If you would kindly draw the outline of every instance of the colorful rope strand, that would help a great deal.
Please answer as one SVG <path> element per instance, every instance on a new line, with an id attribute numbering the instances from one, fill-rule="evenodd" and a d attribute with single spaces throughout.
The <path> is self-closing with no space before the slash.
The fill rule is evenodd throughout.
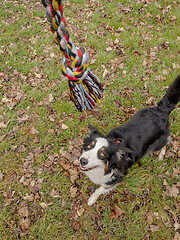
<path id="1" fill-rule="evenodd" d="M 67 77 L 69 81 L 68 81 L 70 97 L 79 111 L 83 111 L 87 109 L 93 109 L 95 105 L 99 100 L 102 96 L 103 89 L 99 79 L 96 75 L 95 75 L 88 69 L 87 64 L 89 59 L 89 55 L 84 47 L 79 48 L 74 45 L 70 36 L 68 28 L 67 28 L 65 19 L 63 16 L 63 9 L 62 0 L 42 0 L 43 5 L 46 7 L 46 15 L 48 20 L 51 24 L 51 30 L 54 35 L 54 42 L 58 45 L 58 49 L 63 55 L 62 67 L 62 71 L 63 75 Z"/>

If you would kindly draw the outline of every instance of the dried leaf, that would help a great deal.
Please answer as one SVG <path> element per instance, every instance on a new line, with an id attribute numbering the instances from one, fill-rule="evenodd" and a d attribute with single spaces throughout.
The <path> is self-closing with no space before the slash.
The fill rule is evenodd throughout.
<path id="1" fill-rule="evenodd" d="M 82 216 L 83 215 L 85 211 L 84 208 L 81 208 L 77 210 L 77 214 L 78 216 Z"/>
<path id="2" fill-rule="evenodd" d="M 26 231 L 29 230 L 30 224 L 30 222 L 28 218 L 24 219 L 24 217 L 20 222 L 20 226 L 22 230 L 22 231 Z"/>
<path id="3" fill-rule="evenodd" d="M 0 169 L 0 181 L 2 181 L 4 176 L 4 175 L 1 171 Z"/>
<path id="4" fill-rule="evenodd" d="M 4 122 L 0 122 L 0 129 L 8 128 L 7 127 L 10 121 L 9 121 L 5 123 Z"/>
<path id="5" fill-rule="evenodd" d="M 180 170 L 176 168 L 173 168 L 173 172 L 171 176 L 172 178 L 176 177 L 180 174 Z"/>
<path id="6" fill-rule="evenodd" d="M 177 197 L 179 194 L 179 189 L 175 186 L 177 185 L 173 184 L 172 187 L 167 186 L 166 189 L 166 195 L 170 196 L 173 197 L 171 196 Z"/>
<path id="7" fill-rule="evenodd" d="M 5 205 L 5 207 L 10 205 L 12 202 L 12 198 L 7 198 L 9 199 L 5 199 L 4 207 Z"/>
<path id="8" fill-rule="evenodd" d="M 125 211 L 121 209 L 116 205 L 115 204 L 114 208 L 111 209 L 112 212 L 113 213 L 108 216 L 111 218 L 116 218 L 120 217 L 120 216 L 125 214 Z"/>
<path id="9" fill-rule="evenodd" d="M 77 191 L 78 191 L 77 187 L 71 186 L 70 191 L 70 193 L 71 197 L 75 197 L 77 195 Z"/>
<path id="10" fill-rule="evenodd" d="M 168 186 L 168 184 L 166 180 L 164 179 L 163 185 L 166 186 Z"/>
<path id="11" fill-rule="evenodd" d="M 44 209 L 48 207 L 48 204 L 47 204 L 43 202 L 39 204 L 39 205 Z"/>
<path id="12" fill-rule="evenodd" d="M 1 135 L 0 138 L 0 144 L 6 136 L 8 134 L 3 134 L 5 135 Z"/>
<path id="13" fill-rule="evenodd" d="M 148 223 L 152 223 L 153 221 L 153 215 L 150 211 L 147 215 L 147 221 Z"/>
<path id="14" fill-rule="evenodd" d="M 23 207 L 20 207 L 18 210 L 19 215 L 24 218 L 24 217 L 28 218 L 29 214 L 29 211 L 27 206 Z"/>
<path id="15" fill-rule="evenodd" d="M 173 69 L 180 69 L 180 65 L 176 63 L 172 63 Z"/>
<path id="16" fill-rule="evenodd" d="M 43 104 L 48 105 L 52 104 L 54 102 L 54 98 L 52 94 L 48 94 L 47 97 L 45 97 L 42 101 Z"/>
<path id="17" fill-rule="evenodd" d="M 54 114 L 50 114 L 49 117 L 49 118 L 51 122 L 55 122 L 55 118 Z"/>
<path id="18" fill-rule="evenodd" d="M 65 207 L 66 203 L 64 199 L 62 199 L 61 206 L 63 209 Z"/>
<path id="19" fill-rule="evenodd" d="M 25 122 L 29 119 L 29 116 L 26 114 L 24 114 L 22 115 L 17 117 L 18 124 L 19 123 L 21 124 Z"/>
<path id="20" fill-rule="evenodd" d="M 178 232 L 176 232 L 174 237 L 173 240 L 180 240 L 180 233 Z"/>
<path id="21" fill-rule="evenodd" d="M 50 194 L 51 197 L 56 198 L 60 198 L 60 196 L 58 192 L 55 190 L 53 188 Z"/>
<path id="22" fill-rule="evenodd" d="M 105 78 L 108 73 L 108 71 L 109 70 L 105 69 L 103 74 L 103 78 Z"/>
<path id="23" fill-rule="evenodd" d="M 180 226 L 179 222 L 175 222 L 173 226 L 174 226 L 175 230 L 175 231 L 180 228 Z"/>
<path id="24" fill-rule="evenodd" d="M 78 172 L 74 169 L 69 169 L 68 171 L 70 175 L 70 179 L 72 184 L 74 184 L 74 183 L 78 178 L 79 180 L 79 172 Z"/>
<path id="25" fill-rule="evenodd" d="M 40 133 L 34 128 L 36 127 L 31 127 L 30 132 L 30 134 L 34 135 Z"/>
<path id="26" fill-rule="evenodd" d="M 64 124 L 62 124 L 62 128 L 63 130 L 67 130 L 68 128 L 68 126 Z"/>
<path id="27" fill-rule="evenodd" d="M 150 230 L 153 232 L 155 232 L 159 230 L 159 227 L 157 225 L 153 224 L 150 225 Z"/>
<path id="28" fill-rule="evenodd" d="M 24 200 L 29 202 L 33 202 L 34 198 L 34 195 L 32 194 L 28 195 L 30 194 L 26 193 L 25 197 L 23 197 Z"/>
<path id="29" fill-rule="evenodd" d="M 65 160 L 60 160 L 60 164 L 61 164 L 64 170 L 67 170 L 71 168 L 71 165 L 67 162 L 63 161 Z"/>

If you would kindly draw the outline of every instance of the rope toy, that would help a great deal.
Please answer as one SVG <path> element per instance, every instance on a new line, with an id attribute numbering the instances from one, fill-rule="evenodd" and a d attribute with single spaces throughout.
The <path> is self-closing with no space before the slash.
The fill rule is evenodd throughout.
<path id="1" fill-rule="evenodd" d="M 54 35 L 54 41 L 58 46 L 59 52 L 63 54 L 62 67 L 62 74 L 68 78 L 68 85 L 70 96 L 70 98 L 74 103 L 77 109 L 82 112 L 87 109 L 93 109 L 95 105 L 99 100 L 102 96 L 103 88 L 98 77 L 94 74 L 88 69 L 87 65 L 89 58 L 89 54 L 83 46 L 79 48 L 74 45 L 70 36 L 68 28 L 67 28 L 65 19 L 63 16 L 63 9 L 62 0 L 42 0 L 42 4 L 46 7 L 46 15 L 47 19 L 51 24 L 51 31 Z"/>

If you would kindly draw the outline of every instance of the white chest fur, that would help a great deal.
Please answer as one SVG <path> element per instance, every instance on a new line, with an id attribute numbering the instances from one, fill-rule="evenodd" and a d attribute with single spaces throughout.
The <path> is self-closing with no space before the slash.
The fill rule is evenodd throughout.
<path id="1" fill-rule="evenodd" d="M 106 186 L 106 182 L 109 180 L 113 173 L 111 173 L 104 175 L 104 168 L 100 167 L 96 167 L 98 168 L 92 170 L 85 173 L 91 180 L 93 182 L 96 184 L 103 186 Z"/>

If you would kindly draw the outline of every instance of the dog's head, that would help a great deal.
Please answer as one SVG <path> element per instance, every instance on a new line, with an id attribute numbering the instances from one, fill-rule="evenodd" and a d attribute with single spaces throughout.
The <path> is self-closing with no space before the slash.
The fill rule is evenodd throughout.
<path id="1" fill-rule="evenodd" d="M 89 171 L 91 171 L 96 168 L 103 168 L 104 170 L 104 174 L 110 173 L 113 169 L 124 175 L 126 175 L 127 169 L 129 166 L 130 158 L 129 160 L 128 154 L 131 152 L 130 149 L 126 148 L 124 143 L 122 139 L 122 141 L 117 141 L 114 139 L 110 139 L 105 136 L 98 131 L 99 130 L 95 128 L 91 125 L 89 125 L 90 132 L 89 136 L 84 139 L 84 142 L 82 150 L 82 154 L 79 160 L 80 164 L 80 170 L 86 173 Z"/>

